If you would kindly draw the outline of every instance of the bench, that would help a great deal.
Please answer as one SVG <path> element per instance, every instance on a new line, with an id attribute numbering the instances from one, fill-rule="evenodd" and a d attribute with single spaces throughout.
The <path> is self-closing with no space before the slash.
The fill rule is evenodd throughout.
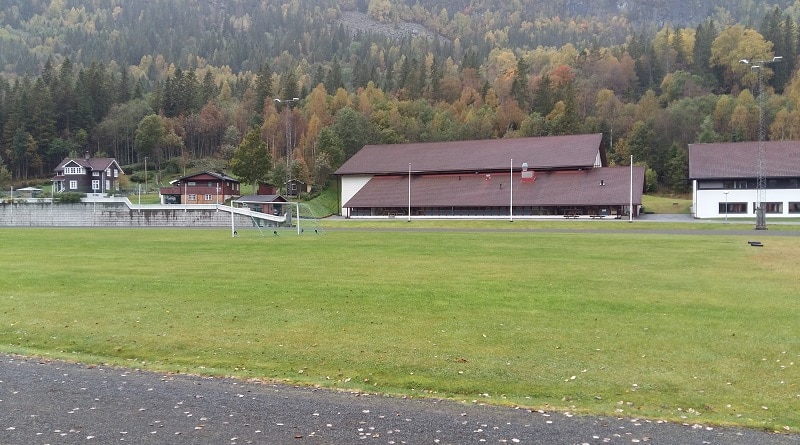
<path id="1" fill-rule="evenodd" d="M 589 216 L 593 219 L 596 219 L 601 218 L 601 219 L 605 217 L 605 215 L 591 215 Z"/>
<path id="2" fill-rule="evenodd" d="M 562 216 L 565 218 L 571 218 L 575 219 L 578 218 L 579 215 L 573 214 L 566 214 Z"/>
<path id="3" fill-rule="evenodd" d="M 763 246 L 762 242 L 758 241 L 748 241 L 748 244 L 753 247 L 763 247 Z"/>

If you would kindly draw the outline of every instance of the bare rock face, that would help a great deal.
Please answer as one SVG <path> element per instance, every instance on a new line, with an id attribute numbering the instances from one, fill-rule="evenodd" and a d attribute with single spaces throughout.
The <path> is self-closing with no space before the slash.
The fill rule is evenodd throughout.
<path id="1" fill-rule="evenodd" d="M 364 32 L 383 35 L 391 39 L 398 40 L 410 37 L 426 37 L 430 39 L 436 38 L 437 34 L 429 30 L 420 24 L 402 21 L 394 23 L 382 23 L 370 18 L 367 14 L 356 11 L 343 11 L 339 21 L 346 28 L 353 33 L 360 32 Z M 439 34 L 439 39 L 445 41 L 450 40 Z"/>

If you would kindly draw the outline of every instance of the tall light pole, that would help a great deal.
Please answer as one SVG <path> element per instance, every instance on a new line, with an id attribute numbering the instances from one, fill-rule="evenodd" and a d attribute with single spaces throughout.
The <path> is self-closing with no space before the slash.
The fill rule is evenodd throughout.
<path id="1" fill-rule="evenodd" d="M 291 104 L 301 100 L 297 97 L 289 99 L 283 99 L 275 98 L 274 102 L 287 105 L 285 117 L 286 151 L 286 183 L 285 188 L 287 196 L 289 193 L 289 186 L 291 179 L 291 163 L 292 141 L 291 121 L 289 114 L 291 108 Z"/>
<path id="2" fill-rule="evenodd" d="M 513 158 L 511 158 L 510 163 L 510 200 L 509 217 L 509 221 L 513 223 L 513 185 L 514 181 L 513 172 Z"/>
<path id="3" fill-rule="evenodd" d="M 724 192 L 725 198 L 725 222 L 727 225 L 728 221 L 728 198 L 729 192 L 727 191 Z"/>
<path id="4" fill-rule="evenodd" d="M 409 161 L 408 168 L 408 220 L 406 221 L 410 222 L 411 220 L 411 164 Z"/>
<path id="5" fill-rule="evenodd" d="M 764 109 L 763 66 L 766 64 L 780 62 L 783 56 L 775 56 L 770 60 L 758 60 L 740 59 L 740 64 L 750 65 L 752 71 L 758 72 L 759 98 L 759 131 L 758 138 L 757 169 L 757 192 L 755 214 L 756 212 L 756 221 L 755 230 L 766 230 L 766 211 L 765 207 L 766 195 L 766 157 L 764 145 L 765 137 Z"/>
<path id="6" fill-rule="evenodd" d="M 148 190 L 147 183 L 147 163 L 148 157 L 146 157 L 144 158 L 145 174 L 145 194 L 147 194 L 147 188 Z"/>

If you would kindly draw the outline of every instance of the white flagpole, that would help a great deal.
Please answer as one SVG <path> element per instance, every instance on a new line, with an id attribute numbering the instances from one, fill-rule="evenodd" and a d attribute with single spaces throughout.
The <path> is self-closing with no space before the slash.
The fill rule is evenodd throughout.
<path id="1" fill-rule="evenodd" d="M 234 207 L 233 200 L 232 198 L 230 204 L 231 208 L 231 212 L 230 210 L 231 218 L 231 231 L 232 237 L 235 237 L 236 235 L 234 223 Z"/>
<path id="2" fill-rule="evenodd" d="M 513 185 L 514 181 L 513 170 L 513 157 L 510 162 L 510 208 L 509 212 L 510 218 L 510 222 L 513 222 Z"/>
<path id="3" fill-rule="evenodd" d="M 412 221 L 411 220 L 411 164 L 409 161 L 408 168 L 408 222 Z"/>
<path id="4" fill-rule="evenodd" d="M 633 154 L 630 157 L 630 188 L 629 209 L 629 222 L 633 222 Z"/>

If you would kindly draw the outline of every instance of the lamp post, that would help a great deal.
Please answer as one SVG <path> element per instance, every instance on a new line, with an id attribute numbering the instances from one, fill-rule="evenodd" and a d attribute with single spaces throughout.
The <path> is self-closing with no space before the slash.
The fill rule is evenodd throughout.
<path id="1" fill-rule="evenodd" d="M 724 192 L 725 198 L 725 222 L 727 225 L 728 221 L 728 196 L 729 192 L 725 191 L 727 192 Z"/>
<path id="2" fill-rule="evenodd" d="M 408 168 L 408 217 L 407 221 L 410 222 L 411 220 L 411 164 L 409 161 Z"/>
<path id="3" fill-rule="evenodd" d="M 509 221 L 513 223 L 513 185 L 514 181 L 513 174 L 513 158 L 511 158 L 510 163 L 510 200 L 509 217 L 510 217 Z"/>
<path id="4" fill-rule="evenodd" d="M 755 214 L 756 212 L 756 221 L 755 230 L 766 230 L 766 211 L 765 207 L 766 193 L 766 158 L 764 146 L 765 134 L 764 111 L 763 70 L 763 65 L 782 61 L 782 56 L 775 56 L 770 60 L 757 60 L 741 59 L 739 63 L 745 65 L 749 65 L 752 71 L 758 72 L 759 100 L 759 126 L 758 143 L 757 166 L 757 192 Z"/>
<path id="5" fill-rule="evenodd" d="M 145 174 L 145 194 L 147 194 L 147 188 L 148 190 L 147 183 L 147 163 L 148 157 L 146 157 L 144 158 Z"/>
<path id="6" fill-rule="evenodd" d="M 289 112 L 292 103 L 294 103 L 301 100 L 297 97 L 289 99 L 283 99 L 275 98 L 273 102 L 281 104 L 286 104 L 287 106 L 285 117 L 286 154 L 286 183 L 285 188 L 287 196 L 289 193 L 289 186 L 291 179 L 291 153 L 292 149 L 291 144 L 292 135 L 291 128 L 291 122 Z"/>

